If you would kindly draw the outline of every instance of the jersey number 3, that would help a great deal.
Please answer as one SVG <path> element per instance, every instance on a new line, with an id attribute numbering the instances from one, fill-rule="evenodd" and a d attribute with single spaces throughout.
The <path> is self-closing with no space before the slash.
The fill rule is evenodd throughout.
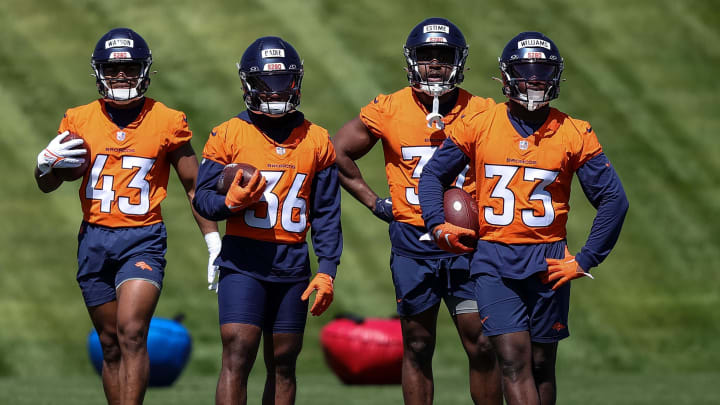
<path id="1" fill-rule="evenodd" d="M 516 166 L 490 165 L 485 165 L 485 178 L 490 179 L 498 176 L 499 178 L 489 197 L 503 200 L 503 205 L 500 213 L 495 213 L 493 207 L 485 206 L 483 211 L 485 220 L 489 224 L 497 226 L 507 226 L 513 222 L 515 210 L 515 193 L 508 187 L 512 179 L 521 168 Z M 550 193 L 545 188 L 557 178 L 559 172 L 533 168 L 523 167 L 523 181 L 534 183 L 539 181 L 530 194 L 529 200 L 537 200 L 542 202 L 544 214 L 536 216 L 533 209 L 521 209 L 521 220 L 528 227 L 546 227 L 553 223 L 555 214 Z"/>
<path id="2" fill-rule="evenodd" d="M 403 161 L 411 161 L 418 158 L 417 164 L 414 169 L 411 176 L 417 184 L 422 173 L 424 166 L 429 162 L 437 148 L 436 146 L 413 146 L 409 147 L 401 147 Z M 418 205 L 420 204 L 416 186 L 406 188 L 405 197 L 407 202 L 412 205 Z M 458 188 L 462 188 L 464 184 L 466 175 L 469 169 L 467 165 L 458 176 L 453 185 Z"/>

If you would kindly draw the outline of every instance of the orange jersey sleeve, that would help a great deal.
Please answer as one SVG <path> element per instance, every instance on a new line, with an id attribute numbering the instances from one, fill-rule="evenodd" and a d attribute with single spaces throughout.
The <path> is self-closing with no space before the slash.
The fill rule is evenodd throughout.
<path id="1" fill-rule="evenodd" d="M 335 163 L 335 152 L 326 130 L 306 120 L 303 124 L 294 129 L 286 141 L 278 144 L 254 126 L 238 118 L 234 118 L 213 129 L 203 151 L 203 157 L 224 165 L 231 163 L 248 163 L 260 170 L 267 183 L 263 196 L 259 202 L 252 205 L 240 214 L 227 218 L 226 233 L 268 242 L 297 243 L 305 241 L 307 231 L 310 225 L 309 220 L 312 183 L 316 173 Z"/>
<path id="2" fill-rule="evenodd" d="M 385 160 L 385 169 L 391 196 L 393 201 L 393 212 L 395 220 L 420 227 L 424 226 L 420 208 L 417 188 L 422 169 L 445 139 L 447 132 L 460 122 L 460 117 L 475 111 L 483 111 L 495 104 L 492 100 L 473 96 L 465 90 L 460 89 L 456 105 L 443 119 L 445 129 L 428 128 L 426 118 L 429 112 L 417 98 L 410 86 L 389 95 L 380 95 L 360 110 L 360 119 L 369 131 L 382 141 Z M 456 180 L 455 185 L 473 194 L 475 190 L 474 173 L 465 170 Z"/>
<path id="3" fill-rule="evenodd" d="M 461 131 L 452 132 L 452 138 L 461 149 L 471 151 L 471 163 L 478 179 L 477 198 L 481 218 L 480 233 L 482 239 L 509 244 L 548 243 L 566 238 L 566 225 L 569 208 L 570 188 L 574 172 L 586 161 L 603 151 L 589 123 L 574 119 L 552 108 L 545 124 L 533 134 L 525 138 L 519 135 L 509 121 L 506 104 L 499 104 L 489 111 L 472 117 L 466 121 Z"/>
<path id="4" fill-rule="evenodd" d="M 61 122 L 59 132 L 67 130 L 82 136 L 90 148 L 91 170 L 84 176 L 79 192 L 84 220 L 94 224 L 111 227 L 133 227 L 154 224 L 162 221 L 160 204 L 166 196 L 170 165 L 167 154 L 192 138 L 184 113 L 169 108 L 153 99 L 147 98 L 137 119 L 127 127 L 121 129 L 114 124 L 105 112 L 103 101 L 99 100 L 89 104 L 68 110 Z"/>

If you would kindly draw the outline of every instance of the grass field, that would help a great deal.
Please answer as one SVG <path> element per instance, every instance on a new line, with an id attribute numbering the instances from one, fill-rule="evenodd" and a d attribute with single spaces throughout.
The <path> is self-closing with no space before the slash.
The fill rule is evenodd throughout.
<path id="1" fill-rule="evenodd" d="M 200 153 L 211 127 L 242 111 L 241 88 L 234 65 L 249 42 L 262 35 L 280 35 L 295 45 L 305 61 L 302 112 L 333 133 L 379 92 L 389 93 L 406 85 L 402 45 L 409 30 L 424 17 L 445 16 L 462 28 L 471 47 L 464 87 L 473 93 L 502 100 L 499 85 L 490 78 L 497 75 L 497 57 L 506 41 L 520 31 L 541 30 L 556 41 L 566 61 L 565 82 L 555 106 L 591 123 L 623 181 L 631 208 L 617 248 L 595 272 L 596 281 L 579 281 L 573 288 L 571 319 L 572 337 L 561 344 L 558 361 L 560 404 L 720 404 L 720 236 L 720 157 L 717 68 L 720 63 L 720 15 L 715 1 L 601 0 L 580 6 L 571 0 L 532 2 L 516 0 L 408 0 L 204 1 L 200 7 L 189 1 L 6 0 L 0 3 L 0 170 L 2 181 L 0 251 L 0 404 L 86 404 L 102 402 L 100 382 L 91 369 L 84 344 L 91 326 L 74 279 L 77 229 L 81 218 L 76 184 L 70 183 L 48 196 L 38 191 L 31 176 L 36 155 L 52 137 L 65 109 L 97 98 L 88 60 L 98 36 L 116 26 L 130 26 L 142 34 L 152 47 L 157 72 L 148 94 L 188 114 L 195 150 Z M 326 316 L 310 319 L 299 365 L 299 404 L 400 403 L 400 387 L 349 387 L 341 385 L 324 364 L 318 344 L 318 331 L 334 314 L 351 311 L 368 317 L 394 314 L 394 296 L 388 267 L 389 247 L 386 227 L 347 195 L 343 194 L 344 251 L 336 285 L 336 300 Z M 147 404 L 211 404 L 220 355 L 215 296 L 205 288 L 206 249 L 174 174 L 163 209 L 169 235 L 168 265 L 164 290 L 156 314 L 167 318 L 182 312 L 195 342 L 191 361 L 176 387 L 149 391 Z M 469 403 L 463 354 L 449 317 L 441 315 L 435 362 L 437 404 Z M 576 186 L 568 228 L 571 249 L 580 249 L 595 213 Z M 382 193 L 386 191 L 381 151 L 377 148 L 359 163 L 369 183 Z M 251 399 L 262 391 L 262 364 L 259 360 L 251 380 Z"/>

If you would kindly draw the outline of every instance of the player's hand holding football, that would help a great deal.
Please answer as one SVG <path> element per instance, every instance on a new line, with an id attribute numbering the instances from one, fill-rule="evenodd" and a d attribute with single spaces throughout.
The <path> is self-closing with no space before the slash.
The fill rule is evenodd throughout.
<path id="1" fill-rule="evenodd" d="M 319 316 L 329 307 L 333 300 L 334 293 L 333 282 L 333 278 L 327 274 L 318 272 L 300 298 L 304 301 L 308 299 L 311 293 L 315 290 L 317 290 L 315 300 L 310 310 L 311 314 L 315 316 Z"/>
<path id="2" fill-rule="evenodd" d="M 556 290 L 566 283 L 574 279 L 586 276 L 594 280 L 594 277 L 589 273 L 585 272 L 575 260 L 575 256 L 571 255 L 566 245 L 565 250 L 565 257 L 561 259 L 557 259 L 545 258 L 548 265 L 548 271 L 540 273 L 540 277 L 543 283 L 555 282 L 551 290 Z"/>
<path id="3" fill-rule="evenodd" d="M 459 254 L 474 252 L 474 248 L 468 246 L 460 242 L 460 240 L 465 237 L 475 239 L 477 233 L 473 230 L 461 227 L 446 222 L 433 228 L 431 235 L 436 244 L 442 249 L 449 252 Z"/>
<path id="4" fill-rule="evenodd" d="M 73 149 L 83 144 L 83 139 L 74 139 L 63 143 L 62 141 L 69 133 L 69 131 L 65 131 L 58 135 L 49 143 L 47 147 L 40 152 L 37 157 L 37 165 L 42 177 L 55 168 L 71 168 L 78 167 L 84 163 L 86 159 L 75 157 L 86 155 L 87 149 Z"/>
<path id="5" fill-rule="evenodd" d="M 228 191 L 225 200 L 226 206 L 233 212 L 237 212 L 242 210 L 260 200 L 263 194 L 266 184 L 266 180 L 260 173 L 260 171 L 256 171 L 244 187 L 241 185 L 242 173 L 242 169 L 238 170 Z"/>

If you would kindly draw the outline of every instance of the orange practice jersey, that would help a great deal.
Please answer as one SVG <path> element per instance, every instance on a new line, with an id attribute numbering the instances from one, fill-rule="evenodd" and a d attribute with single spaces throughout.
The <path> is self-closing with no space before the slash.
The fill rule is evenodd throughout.
<path id="1" fill-rule="evenodd" d="M 380 95 L 360 110 L 360 119 L 369 130 L 382 141 L 385 159 L 386 174 L 393 203 L 393 213 L 395 220 L 420 227 L 424 227 L 418 195 L 418 183 L 423 168 L 446 137 L 446 132 L 454 127 L 462 116 L 485 110 L 495 104 L 493 100 L 474 96 L 460 88 L 457 101 L 451 112 L 444 116 L 445 130 L 427 127 L 426 115 L 430 112 L 416 97 L 410 86 L 389 95 Z M 473 194 L 475 190 L 474 173 L 467 174 L 467 169 L 458 178 L 454 184 Z"/>
<path id="2" fill-rule="evenodd" d="M 170 164 L 167 154 L 192 138 L 184 113 L 169 108 L 153 99 L 147 98 L 137 120 L 121 130 L 107 115 L 102 100 L 67 110 L 59 128 L 59 134 L 66 130 L 81 136 L 89 146 L 91 162 L 90 170 L 86 173 L 79 191 L 84 220 L 90 223 L 110 227 L 134 227 L 154 224 L 162 221 L 160 202 L 166 197 Z"/>
<path id="3" fill-rule="evenodd" d="M 268 242 L 293 243 L 304 242 L 310 225 L 308 220 L 312 184 L 315 174 L 332 165 L 335 161 L 335 151 L 330 141 L 328 132 L 323 128 L 305 120 L 303 124 L 293 130 L 287 140 L 282 143 L 277 143 L 267 136 L 255 126 L 239 118 L 235 117 L 214 128 L 204 148 L 203 158 L 225 165 L 232 163 L 247 163 L 259 169 L 267 182 L 264 194 L 260 201 L 245 209 L 241 214 L 229 217 L 226 226 L 226 234 L 240 236 Z"/>
<path id="4" fill-rule="evenodd" d="M 553 108 L 543 126 L 533 134 L 525 138 L 518 134 L 508 117 L 507 102 L 496 106 L 484 113 L 469 116 L 448 135 L 470 159 L 478 180 L 477 198 L 480 215 L 480 235 L 483 240 L 512 244 L 532 244 L 558 241 L 565 238 L 571 183 L 574 172 L 587 161 L 603 151 L 589 123 L 572 118 Z"/>

